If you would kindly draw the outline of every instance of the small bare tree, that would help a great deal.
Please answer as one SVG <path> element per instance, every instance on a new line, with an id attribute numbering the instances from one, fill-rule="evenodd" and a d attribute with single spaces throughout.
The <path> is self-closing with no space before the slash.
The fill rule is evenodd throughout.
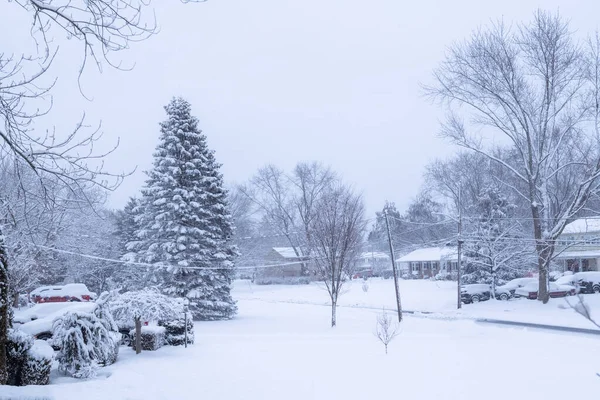
<path id="1" fill-rule="evenodd" d="M 375 335 L 378 339 L 385 347 L 385 353 L 388 354 L 388 346 L 391 342 L 399 333 L 399 323 L 393 320 L 391 316 L 384 309 L 381 313 L 377 315 L 376 324 Z"/>
<path id="2" fill-rule="evenodd" d="M 426 89 L 427 93 L 448 107 L 448 119 L 442 128 L 442 134 L 456 144 L 481 154 L 510 172 L 515 181 L 507 183 L 526 203 L 530 209 L 539 274 L 540 300 L 547 304 L 549 297 L 547 289 L 549 267 L 554 255 L 555 243 L 565 226 L 583 210 L 590 197 L 598 191 L 600 172 L 600 42 L 597 35 L 584 44 L 577 41 L 569 24 L 558 15 L 537 10 L 531 23 L 512 27 L 500 22 L 490 28 L 476 31 L 469 40 L 451 47 L 445 60 L 434 73 L 435 85 Z M 498 153 L 478 135 L 470 131 L 501 135 L 509 141 L 512 158 Z M 564 191 L 565 181 L 569 191 Z"/>
<path id="3" fill-rule="evenodd" d="M 365 210 L 362 197 L 354 192 L 351 188 L 342 184 L 336 184 L 322 194 L 316 203 L 315 207 L 317 218 L 311 219 L 310 230 L 310 241 L 309 246 L 311 258 L 314 263 L 318 277 L 324 282 L 331 300 L 332 309 L 331 322 L 332 327 L 336 326 L 336 307 L 345 279 L 352 269 L 360 253 L 363 236 L 366 226 L 366 222 L 364 216 Z"/>

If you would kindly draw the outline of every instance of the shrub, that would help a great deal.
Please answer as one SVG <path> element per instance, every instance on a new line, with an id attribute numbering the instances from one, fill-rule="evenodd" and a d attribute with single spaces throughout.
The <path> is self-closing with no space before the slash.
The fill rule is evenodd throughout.
<path id="1" fill-rule="evenodd" d="M 173 346 L 180 346 L 185 344 L 185 334 L 186 330 L 185 321 L 185 317 L 180 319 L 167 321 L 159 321 L 159 326 L 163 326 L 165 329 L 165 338 L 166 344 Z M 192 320 L 191 315 L 188 315 L 187 324 L 187 344 L 194 344 L 194 325 Z"/>
<path id="2" fill-rule="evenodd" d="M 141 331 L 141 346 L 142 350 L 149 351 L 153 351 L 158 349 L 164 345 L 165 341 L 165 334 L 166 330 L 165 327 L 159 326 L 142 326 Z M 129 333 L 133 338 L 135 335 L 135 328 Z M 132 341 L 132 346 L 135 351 L 135 341 Z"/>
<path id="3" fill-rule="evenodd" d="M 8 385 L 17 386 L 21 386 L 23 367 L 25 363 L 27 351 L 33 346 L 34 338 L 30 335 L 18 330 L 13 329 L 9 329 L 8 334 L 6 348 L 7 355 Z"/>
<path id="4" fill-rule="evenodd" d="M 59 370 L 76 378 L 87 378 L 94 377 L 98 366 L 108 364 L 116 360 L 115 347 L 116 335 L 108 329 L 105 322 L 93 313 L 79 312 L 68 312 L 54 321 L 52 342 L 61 349 L 58 354 Z"/>
<path id="5" fill-rule="evenodd" d="M 311 281 L 309 277 L 256 277 L 254 283 L 260 285 L 295 285 L 310 284 Z"/>
<path id="6" fill-rule="evenodd" d="M 46 341 L 40 340 L 35 340 L 32 347 L 28 350 L 22 372 L 22 385 L 45 385 L 49 384 L 52 365 L 52 361 L 54 357 L 54 352 L 51 346 Z"/>
<path id="7" fill-rule="evenodd" d="M 49 383 L 50 374 L 54 352 L 50 345 L 46 342 L 41 340 L 34 340 L 32 336 L 24 332 L 9 328 L 7 345 L 8 379 L 7 383 L 14 386 L 37 385 L 45 385 Z"/>

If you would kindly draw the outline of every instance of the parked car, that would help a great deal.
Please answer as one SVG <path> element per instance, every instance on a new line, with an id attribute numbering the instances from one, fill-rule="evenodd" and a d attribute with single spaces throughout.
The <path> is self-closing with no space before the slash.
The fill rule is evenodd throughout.
<path id="1" fill-rule="evenodd" d="M 53 303 L 37 304 L 30 308 L 20 313 L 16 313 L 13 322 L 19 323 L 15 327 L 20 330 L 33 335 L 35 339 L 48 340 L 52 338 L 52 327 L 54 319 L 61 316 L 70 311 L 92 312 L 96 305 L 91 302 L 62 302 L 60 303 Z"/>
<path id="2" fill-rule="evenodd" d="M 577 294 L 577 290 L 574 286 L 568 285 L 560 285 L 553 282 L 549 282 L 549 294 L 551 298 L 564 297 Z M 539 282 L 533 282 L 528 284 L 523 287 L 516 289 L 515 294 L 516 297 L 525 297 L 529 299 L 535 300 L 538 296 L 539 286 Z"/>
<path id="3" fill-rule="evenodd" d="M 530 283 L 534 283 L 537 282 L 537 278 L 533 278 L 527 277 L 525 278 L 517 278 L 510 281 L 503 285 L 497 287 L 497 290 L 504 290 L 509 291 L 513 296 L 514 294 L 516 289 L 520 288 Z"/>
<path id="4" fill-rule="evenodd" d="M 578 279 L 575 274 L 571 274 L 569 275 L 565 275 L 557 279 L 557 280 L 553 282 L 558 285 L 568 285 L 572 286 L 576 289 L 576 293 L 578 293 L 582 290 L 579 284 Z"/>
<path id="5" fill-rule="evenodd" d="M 89 291 L 86 285 L 78 283 L 79 284 L 68 284 L 61 286 L 45 286 L 38 288 L 31 292 L 30 297 L 31 302 L 38 303 L 74 302 L 85 302 L 94 300 L 96 296 L 95 293 Z"/>
<path id="6" fill-rule="evenodd" d="M 573 277 L 576 279 L 582 293 L 600 293 L 600 272 L 596 271 L 588 271 L 586 272 L 579 272 L 574 274 Z"/>
<path id="7" fill-rule="evenodd" d="M 355 272 L 355 273 L 352 277 L 352 279 L 364 279 L 369 278 L 374 276 L 373 271 L 374 270 L 368 269 L 364 269 L 366 270 L 362 270 Z"/>
<path id="8" fill-rule="evenodd" d="M 466 304 L 475 303 L 488 300 L 491 298 L 491 291 L 492 293 L 491 285 L 487 284 L 470 284 L 461 286 L 461 301 Z M 511 297 L 511 293 L 507 290 L 501 289 L 498 287 L 496 287 L 495 298 L 499 300 L 507 300 Z"/>

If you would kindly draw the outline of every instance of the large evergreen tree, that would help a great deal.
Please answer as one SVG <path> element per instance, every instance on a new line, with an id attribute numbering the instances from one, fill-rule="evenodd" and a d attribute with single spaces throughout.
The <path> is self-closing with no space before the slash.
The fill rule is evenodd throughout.
<path id="1" fill-rule="evenodd" d="M 223 186 L 223 179 L 213 153 L 207 146 L 206 137 L 198 127 L 198 120 L 192 116 L 190 103 L 181 98 L 174 98 L 165 108 L 169 119 L 161 123 L 161 137 L 154 156 L 154 166 L 142 192 L 141 211 L 138 220 L 137 240 L 129 245 L 139 260 L 157 265 L 155 277 L 162 290 L 167 294 L 180 297 L 187 297 L 190 301 L 190 310 L 196 320 L 207 320 L 231 318 L 236 312 L 237 308 L 229 293 L 234 272 L 235 247 L 232 242 L 233 227 L 227 205 L 227 193 Z"/>

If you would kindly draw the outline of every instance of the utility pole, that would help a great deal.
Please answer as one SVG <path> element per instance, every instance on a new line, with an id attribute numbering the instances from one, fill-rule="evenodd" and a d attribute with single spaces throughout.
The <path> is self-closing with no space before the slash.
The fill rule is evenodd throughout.
<path id="1" fill-rule="evenodd" d="M 393 272 L 395 286 L 396 300 L 397 304 L 398 320 L 400 323 L 402 320 L 402 312 L 401 301 L 398 282 L 398 277 L 395 259 L 394 252 L 389 223 L 388 217 L 387 210 L 384 210 L 389 246 Z"/>
<path id="2" fill-rule="evenodd" d="M 461 262 L 462 240 L 462 214 L 461 193 L 461 189 L 459 186 L 458 195 L 458 224 L 457 247 L 457 308 L 461 309 L 462 305 L 461 296 Z"/>

